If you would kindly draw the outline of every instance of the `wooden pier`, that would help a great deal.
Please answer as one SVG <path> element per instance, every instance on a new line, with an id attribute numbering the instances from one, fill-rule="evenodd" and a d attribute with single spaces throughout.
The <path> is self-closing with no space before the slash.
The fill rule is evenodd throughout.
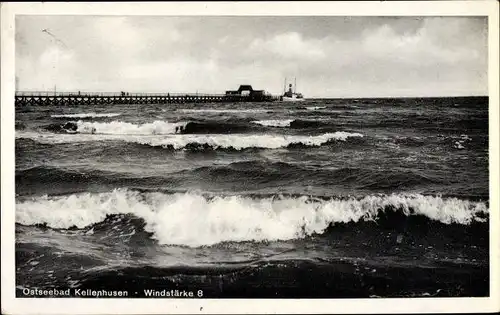
<path id="1" fill-rule="evenodd" d="M 275 101 L 280 98 L 268 94 L 257 97 L 250 95 L 207 94 L 195 93 L 186 94 L 180 93 L 134 93 L 120 92 L 116 93 L 102 92 L 34 92 L 16 91 L 15 96 L 15 106 L 62 106 L 85 105 L 104 105 L 127 104 L 172 104 L 195 103 L 216 103 L 239 102 L 266 102 Z"/>

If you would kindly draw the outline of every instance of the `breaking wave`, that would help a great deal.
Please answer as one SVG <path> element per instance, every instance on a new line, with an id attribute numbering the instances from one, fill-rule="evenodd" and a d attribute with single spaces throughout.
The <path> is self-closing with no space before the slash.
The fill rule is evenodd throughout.
<path id="1" fill-rule="evenodd" d="M 93 118 L 112 117 L 116 117 L 122 115 L 119 113 L 81 113 L 79 114 L 63 114 L 51 115 L 52 118 Z"/>
<path id="2" fill-rule="evenodd" d="M 109 134 L 126 135 L 157 135 L 179 133 L 185 127 L 187 123 L 172 123 L 165 121 L 155 121 L 151 123 L 139 124 L 118 121 L 106 122 L 90 122 L 78 121 L 76 124 L 76 132 L 81 133 Z"/>
<path id="3" fill-rule="evenodd" d="M 124 214 L 131 214 L 144 220 L 146 229 L 160 244 L 181 245 L 195 247 L 225 242 L 290 240 L 324 233 L 329 227 L 344 223 L 355 223 L 361 221 L 376 221 L 392 213 L 399 213 L 406 217 L 419 216 L 446 224 L 469 225 L 476 222 L 486 222 L 489 211 L 485 203 L 451 198 L 445 198 L 415 194 L 400 194 L 369 196 L 359 199 L 352 198 L 346 199 L 331 198 L 326 200 L 303 196 L 296 197 L 278 196 L 262 198 L 255 198 L 239 196 L 204 196 L 198 193 L 186 193 L 168 194 L 157 192 L 144 193 L 125 189 L 116 189 L 111 192 L 95 194 L 86 193 L 55 197 L 35 197 L 28 200 L 18 202 L 16 206 L 16 222 L 25 225 L 34 225 L 39 224 L 58 229 L 78 228 L 82 229 L 104 221 L 109 215 Z"/>
<path id="4" fill-rule="evenodd" d="M 79 133 L 102 134 L 145 135 L 152 135 L 173 134 L 177 133 L 188 134 L 216 133 L 223 134 L 239 132 L 245 132 L 254 128 L 250 125 L 239 122 L 215 121 L 198 122 L 192 121 L 172 123 L 167 121 L 155 121 L 150 123 L 136 124 L 118 121 L 106 122 L 85 122 L 81 120 L 76 122 L 70 121 L 63 124 L 59 123 L 50 124 L 44 127 L 45 130 L 58 133 Z M 23 128 L 18 127 L 17 130 L 22 130 Z"/>
<path id="5" fill-rule="evenodd" d="M 309 106 L 311 107 L 306 107 L 307 110 L 312 110 L 312 111 L 316 110 L 325 109 L 328 107 L 324 106 Z"/>
<path id="6" fill-rule="evenodd" d="M 218 134 L 214 135 L 193 135 L 185 134 L 156 136 L 152 135 L 130 134 L 65 134 L 43 133 L 24 131 L 16 132 L 16 138 L 34 140 L 41 143 L 48 144 L 74 143 L 83 142 L 114 140 L 153 146 L 159 146 L 178 150 L 186 148 L 193 149 L 231 149 L 240 150 L 248 148 L 258 148 L 271 149 L 284 148 L 295 144 L 307 146 L 320 146 L 332 141 L 345 141 L 351 137 L 364 137 L 359 133 L 351 133 L 341 131 L 314 136 L 296 135 L 272 135 L 268 134 L 264 135 L 233 134 L 225 135 Z M 165 128 L 172 128 L 170 125 Z"/>
<path id="7" fill-rule="evenodd" d="M 292 119 L 289 119 L 285 120 L 266 120 L 252 121 L 252 123 L 257 124 L 268 127 L 289 127 L 290 125 L 294 120 Z"/>

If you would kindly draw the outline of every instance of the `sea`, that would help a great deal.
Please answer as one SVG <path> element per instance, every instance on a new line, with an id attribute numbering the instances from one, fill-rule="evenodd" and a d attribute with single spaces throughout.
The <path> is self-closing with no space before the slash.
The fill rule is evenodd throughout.
<path id="1" fill-rule="evenodd" d="M 15 108 L 15 205 L 16 293 L 19 298 L 37 290 L 71 290 L 70 297 L 82 292 L 127 291 L 127 297 L 147 298 L 150 291 L 193 292 L 195 297 L 212 298 L 347 298 L 468 297 L 489 295 L 489 224 L 488 97 L 453 97 L 443 98 L 322 99 L 299 102 L 265 102 L 55 106 L 19 106 Z"/>

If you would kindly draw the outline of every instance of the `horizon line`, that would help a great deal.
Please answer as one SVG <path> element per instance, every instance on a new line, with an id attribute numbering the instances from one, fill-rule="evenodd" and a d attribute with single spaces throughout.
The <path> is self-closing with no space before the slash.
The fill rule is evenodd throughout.
<path id="1" fill-rule="evenodd" d="M 489 97 L 489 95 L 481 94 L 471 94 L 467 95 L 407 95 L 395 96 L 391 95 L 383 96 L 323 96 L 305 97 L 305 100 L 330 99 L 375 99 L 398 98 L 453 98 L 476 97 Z M 185 94 L 193 95 L 197 94 L 220 95 L 225 95 L 225 92 L 217 93 L 200 91 L 192 92 L 149 92 L 127 91 L 103 91 L 63 90 L 59 91 L 49 90 L 44 90 L 25 89 L 21 90 L 14 90 L 15 94 L 24 92 L 35 93 L 37 92 L 46 94 L 51 93 L 77 93 L 79 92 L 83 94 L 86 93 L 119 93 L 123 92 L 135 94 L 169 94 L 169 93 L 174 95 Z M 271 96 L 279 96 L 282 94 L 275 94 L 268 92 Z"/>

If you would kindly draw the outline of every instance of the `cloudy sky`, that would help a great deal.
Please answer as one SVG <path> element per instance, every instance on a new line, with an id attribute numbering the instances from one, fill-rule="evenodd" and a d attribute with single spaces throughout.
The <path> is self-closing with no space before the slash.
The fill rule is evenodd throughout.
<path id="1" fill-rule="evenodd" d="M 461 17 L 277 17 L 158 17 L 132 16 L 128 17 L 94 16 L 17 16 L 16 21 L 16 72 L 19 90 L 53 90 L 56 84 L 58 91 L 197 92 L 218 93 L 237 88 L 239 84 L 250 84 L 257 89 L 263 89 L 276 94 L 282 91 L 284 78 L 297 77 L 298 90 L 308 97 L 430 96 L 467 95 L 487 95 L 487 18 Z"/>

